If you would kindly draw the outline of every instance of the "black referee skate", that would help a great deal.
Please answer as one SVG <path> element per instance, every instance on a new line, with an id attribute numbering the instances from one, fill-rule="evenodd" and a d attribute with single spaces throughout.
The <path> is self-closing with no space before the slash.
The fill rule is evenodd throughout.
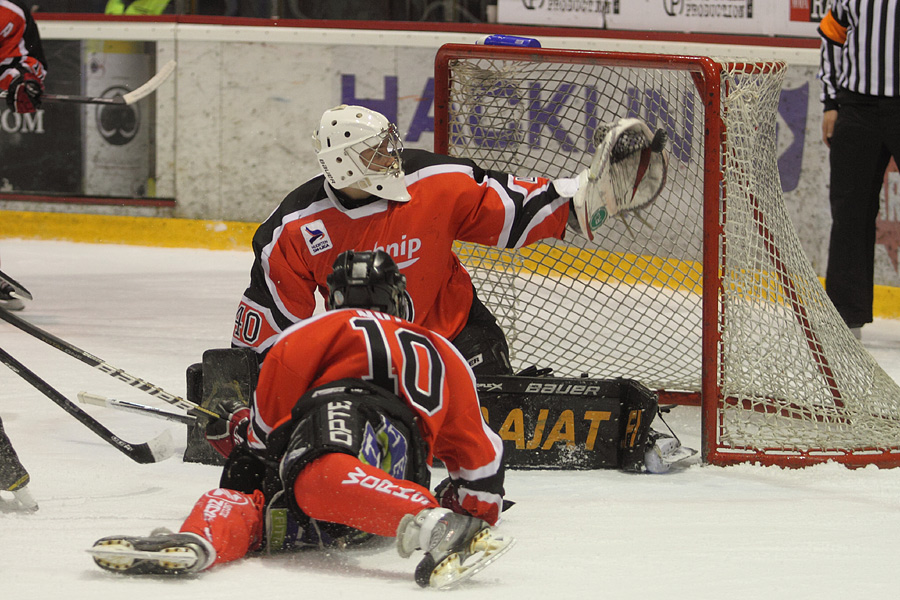
<path id="1" fill-rule="evenodd" d="M 415 516 L 407 515 L 402 520 L 397 531 L 397 549 L 401 557 L 407 558 L 416 550 L 425 550 L 425 556 L 416 567 L 415 580 L 419 586 L 441 589 L 452 588 L 479 572 L 508 551 L 515 544 L 515 539 L 494 537 L 490 526 L 480 519 L 455 513 L 445 508 L 425 509 Z"/>
<path id="2" fill-rule="evenodd" d="M 191 533 L 173 533 L 164 529 L 153 531 L 149 537 L 112 536 L 100 539 L 87 552 L 91 554 L 96 564 L 105 570 L 130 575 L 185 575 L 199 572 L 209 567 L 215 561 L 215 552 L 210 543 L 198 535 Z"/>
<path id="3" fill-rule="evenodd" d="M 38 504 L 31 494 L 27 486 L 30 480 L 28 473 L 9 484 L 4 484 L 0 483 L 0 491 L 9 491 L 13 496 L 12 502 L 0 500 L 3 506 L 2 510 L 33 512 L 38 510 Z"/>

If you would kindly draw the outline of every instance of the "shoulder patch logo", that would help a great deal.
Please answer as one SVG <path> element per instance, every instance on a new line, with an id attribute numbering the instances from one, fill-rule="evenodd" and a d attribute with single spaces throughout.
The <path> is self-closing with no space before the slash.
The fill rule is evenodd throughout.
<path id="1" fill-rule="evenodd" d="M 317 220 L 301 226 L 302 234 L 311 254 L 315 255 L 331 249 L 333 245 L 322 220 Z"/>

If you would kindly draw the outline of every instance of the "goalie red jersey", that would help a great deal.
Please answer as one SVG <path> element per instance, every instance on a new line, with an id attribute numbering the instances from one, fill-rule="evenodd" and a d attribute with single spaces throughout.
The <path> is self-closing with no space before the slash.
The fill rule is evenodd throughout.
<path id="1" fill-rule="evenodd" d="M 274 344 L 277 335 L 293 324 L 314 314 L 316 288 L 325 295 L 326 279 L 336 255 L 350 248 L 359 251 L 382 249 L 391 255 L 406 277 L 413 313 L 410 320 L 453 341 L 466 324 L 473 297 L 472 280 L 451 249 L 455 240 L 506 248 L 521 247 L 545 238 L 562 238 L 569 213 L 569 198 L 560 196 L 547 178 L 521 179 L 509 174 L 479 169 L 472 161 L 446 157 L 419 150 L 407 150 L 401 155 L 410 202 L 398 202 L 379 199 L 356 208 L 345 208 L 322 176 L 315 177 L 289 194 L 275 212 L 259 228 L 252 243 L 256 257 L 251 273 L 251 282 L 240 303 L 233 335 L 233 345 L 264 352 Z"/>
<path id="2" fill-rule="evenodd" d="M 396 395 L 414 411 L 418 428 L 430 452 L 444 463 L 457 486 L 461 505 L 469 513 L 494 524 L 499 519 L 503 490 L 502 440 L 484 423 L 476 390 L 474 376 L 457 350 L 445 339 L 419 326 L 379 312 L 354 309 L 327 312 L 305 321 L 286 332 L 268 354 L 260 372 L 248 442 L 253 451 L 266 455 L 268 434 L 291 419 L 291 412 L 305 391 L 345 378 L 367 380 Z"/>

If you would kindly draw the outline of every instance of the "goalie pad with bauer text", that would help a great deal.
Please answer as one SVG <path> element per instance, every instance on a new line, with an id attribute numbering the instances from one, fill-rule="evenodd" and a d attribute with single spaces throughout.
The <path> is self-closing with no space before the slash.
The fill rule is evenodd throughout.
<path id="1" fill-rule="evenodd" d="M 657 414 L 658 402 L 657 395 L 636 381 L 624 379 L 608 380 L 601 379 L 511 376 L 483 376 L 478 378 L 477 384 L 483 415 L 489 426 L 501 436 L 504 446 L 504 462 L 509 469 L 551 469 L 574 470 L 605 469 L 641 470 L 653 420 Z"/>
<path id="2" fill-rule="evenodd" d="M 641 119 L 630 118 L 599 126 L 593 137 L 597 147 L 590 166 L 579 174 L 577 180 L 578 188 L 573 197 L 573 206 L 576 218 L 583 234 L 593 241 L 595 233 L 607 219 L 624 212 L 637 210 L 649 205 L 657 199 L 665 184 L 667 171 L 666 134 L 661 128 L 654 133 Z"/>

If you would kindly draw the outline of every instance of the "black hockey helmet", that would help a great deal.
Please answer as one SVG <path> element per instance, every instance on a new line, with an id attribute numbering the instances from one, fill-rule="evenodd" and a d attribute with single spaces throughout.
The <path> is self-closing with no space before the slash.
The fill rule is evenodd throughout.
<path id="1" fill-rule="evenodd" d="M 349 250 L 339 254 L 333 265 L 333 272 L 326 278 L 329 290 L 328 305 L 330 309 L 349 308 L 372 309 L 405 319 L 411 319 L 411 312 L 406 292 L 406 278 L 388 253 L 382 250 L 360 252 Z"/>

